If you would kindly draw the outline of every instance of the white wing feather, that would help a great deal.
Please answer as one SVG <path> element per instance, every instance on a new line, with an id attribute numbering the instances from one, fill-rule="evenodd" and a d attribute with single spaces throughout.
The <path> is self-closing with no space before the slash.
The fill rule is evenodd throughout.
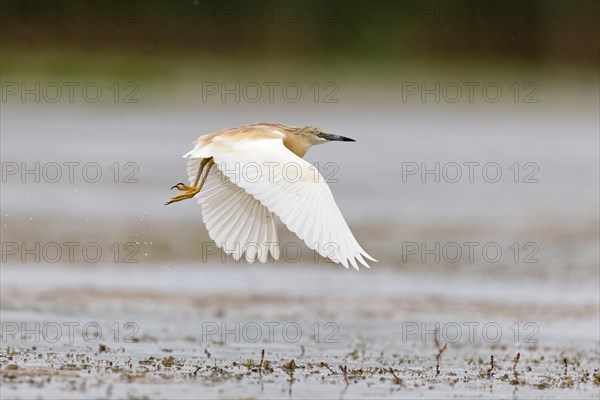
<path id="1" fill-rule="evenodd" d="M 261 244 L 277 242 L 277 237 L 272 213 L 277 214 L 290 230 L 294 232 L 313 250 L 337 263 L 342 263 L 347 269 L 349 263 L 357 270 L 359 263 L 369 268 L 365 258 L 376 261 L 363 250 L 352 234 L 335 202 L 331 191 L 315 167 L 287 149 L 281 139 L 221 140 L 217 137 L 199 151 L 191 151 L 185 156 L 194 157 L 198 154 L 203 157 L 212 156 L 219 172 L 210 175 L 200 195 L 200 202 L 203 206 L 203 217 L 212 238 L 220 245 L 218 239 L 229 245 L 233 242 L 248 243 L 253 240 Z M 279 254 L 277 245 L 269 244 L 268 248 L 274 256 Z M 246 251 L 246 258 L 253 261 L 257 255 L 252 251 Z M 262 262 L 266 261 L 266 251 L 262 251 L 258 258 Z M 190 167 L 189 172 L 194 176 L 197 171 Z M 240 257 L 240 253 L 234 252 L 234 257 Z M 197 160 L 191 159 L 190 163 L 197 164 Z"/>
<path id="2" fill-rule="evenodd" d="M 267 261 L 269 251 L 274 259 L 279 259 L 279 248 L 277 242 L 277 233 L 274 219 L 272 213 L 259 202 L 240 187 L 234 184 L 216 168 L 212 168 L 203 188 L 199 194 L 199 202 L 202 206 L 202 216 L 210 237 L 218 247 L 222 248 L 226 254 L 230 254 L 238 261 L 245 252 L 247 262 L 252 263 L 258 260 L 263 263 Z M 193 182 L 198 171 L 201 159 L 188 158 L 188 175 L 190 182 Z"/>

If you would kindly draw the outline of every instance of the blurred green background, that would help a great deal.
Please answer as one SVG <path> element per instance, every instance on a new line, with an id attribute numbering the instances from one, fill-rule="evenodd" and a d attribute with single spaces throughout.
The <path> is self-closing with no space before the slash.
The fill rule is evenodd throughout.
<path id="1" fill-rule="evenodd" d="M 317 70 L 325 70 L 341 66 L 345 69 L 365 63 L 390 67 L 417 64 L 457 63 L 494 68 L 508 64 L 566 66 L 596 69 L 599 64 L 599 3 L 595 1 L 366 1 L 201 1 L 197 0 L 153 1 L 136 1 L 78 2 L 2 1 L 1 47 L 2 53 L 2 74 L 47 73 L 62 75 L 86 73 L 91 69 L 98 75 L 162 78 L 176 72 L 181 63 L 192 60 L 196 68 L 219 62 L 232 68 L 269 67 L 278 63 L 290 63 Z"/>

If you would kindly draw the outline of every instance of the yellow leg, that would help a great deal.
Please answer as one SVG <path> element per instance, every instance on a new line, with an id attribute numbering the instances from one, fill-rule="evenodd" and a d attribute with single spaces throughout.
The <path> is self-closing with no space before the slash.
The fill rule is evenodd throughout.
<path id="1" fill-rule="evenodd" d="M 193 184 L 193 186 L 189 186 L 182 183 L 179 183 L 170 189 L 176 188 L 178 190 L 184 192 L 175 196 L 164 205 L 166 205 L 187 199 L 192 198 L 201 190 L 207 178 L 211 168 L 214 163 L 213 158 L 205 159 L 201 161 L 198 173 Z M 203 171 L 206 165 L 208 165 L 205 172 L 199 185 L 198 184 Z"/>

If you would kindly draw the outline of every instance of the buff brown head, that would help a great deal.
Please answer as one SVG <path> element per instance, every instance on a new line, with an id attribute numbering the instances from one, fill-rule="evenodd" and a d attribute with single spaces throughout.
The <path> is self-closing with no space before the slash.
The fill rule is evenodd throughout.
<path id="1" fill-rule="evenodd" d="M 336 141 L 356 142 L 355 140 L 347 137 L 328 133 L 316 126 L 302 126 L 298 127 L 279 124 L 278 125 L 284 134 L 283 142 L 285 146 L 294 153 L 300 157 L 304 156 L 310 146 Z"/>

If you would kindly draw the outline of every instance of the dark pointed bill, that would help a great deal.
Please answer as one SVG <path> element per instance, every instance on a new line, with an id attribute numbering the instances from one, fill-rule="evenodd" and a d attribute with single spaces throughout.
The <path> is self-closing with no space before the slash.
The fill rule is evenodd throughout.
<path id="1" fill-rule="evenodd" d="M 320 136 L 323 138 L 330 141 L 342 141 L 355 142 L 355 140 L 347 137 L 332 134 L 324 133 Z"/>

